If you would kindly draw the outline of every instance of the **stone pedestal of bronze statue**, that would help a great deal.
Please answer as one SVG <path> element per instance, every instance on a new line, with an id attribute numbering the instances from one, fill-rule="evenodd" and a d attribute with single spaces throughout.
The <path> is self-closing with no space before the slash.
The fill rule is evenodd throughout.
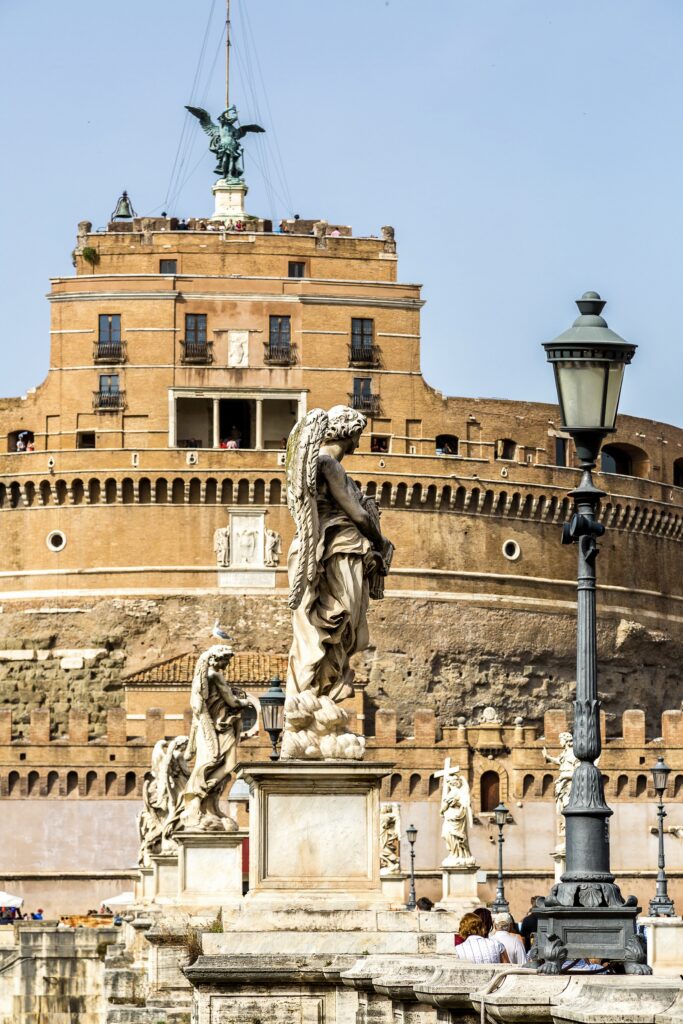
<path id="1" fill-rule="evenodd" d="M 244 203 L 248 188 L 244 182 L 229 182 L 220 178 L 212 187 L 215 203 L 215 209 L 210 221 L 228 224 L 233 224 L 239 221 L 244 221 L 246 215 Z"/>

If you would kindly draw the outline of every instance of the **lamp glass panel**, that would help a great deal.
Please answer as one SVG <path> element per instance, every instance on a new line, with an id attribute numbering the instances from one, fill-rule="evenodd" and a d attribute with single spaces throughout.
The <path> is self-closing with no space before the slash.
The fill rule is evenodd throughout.
<path id="1" fill-rule="evenodd" d="M 266 730 L 273 729 L 282 728 L 283 722 L 283 709 L 282 705 L 276 705 L 266 704 L 262 699 L 261 704 L 261 710 L 263 725 Z"/>
<path id="2" fill-rule="evenodd" d="M 564 415 L 564 425 L 568 428 L 581 428 L 594 429 L 602 427 L 603 396 L 607 364 L 583 361 L 556 362 L 556 380 Z"/>
<path id="3" fill-rule="evenodd" d="M 614 363 L 609 366 L 607 378 L 607 393 L 605 409 L 605 421 L 603 425 L 608 428 L 613 428 L 615 424 L 623 379 L 625 363 Z"/>
<path id="4" fill-rule="evenodd" d="M 505 825 L 507 818 L 507 808 L 502 805 L 497 806 L 494 811 L 496 824 L 500 826 Z"/>
<path id="5" fill-rule="evenodd" d="M 666 790 L 667 780 L 670 770 L 665 764 L 661 764 L 658 762 L 651 770 L 655 791 L 658 793 L 662 793 Z"/>

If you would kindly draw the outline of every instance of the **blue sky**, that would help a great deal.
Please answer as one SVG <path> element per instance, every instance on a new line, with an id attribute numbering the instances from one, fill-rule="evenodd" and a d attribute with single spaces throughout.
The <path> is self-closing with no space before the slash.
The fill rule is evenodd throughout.
<path id="1" fill-rule="evenodd" d="M 259 120 L 270 134 L 246 149 L 249 211 L 276 218 L 292 213 L 351 224 L 356 233 L 378 233 L 384 223 L 396 228 L 400 279 L 424 284 L 423 367 L 427 380 L 449 394 L 553 401 L 554 387 L 539 344 L 569 326 L 576 312 L 572 301 L 588 288 L 602 292 L 610 326 L 640 347 L 626 378 L 621 410 L 682 425 L 680 338 L 683 327 L 682 250 L 683 246 L 682 5 L 679 0 L 412 0 L 233 0 L 235 40 L 232 91 L 243 121 Z M 201 130 L 193 126 L 192 144 L 169 202 L 169 184 L 184 121 L 183 105 L 192 100 L 217 114 L 223 104 L 222 0 L 119 0 L 115 5 L 82 0 L 0 0 L 0 27 L 2 228 L 0 242 L 0 395 L 18 394 L 44 378 L 49 359 L 48 277 L 72 273 L 70 258 L 79 219 L 104 226 L 123 187 L 141 214 L 166 208 L 181 217 L 211 212 L 212 163 Z M 197 89 L 191 90 L 204 33 L 212 8 L 209 41 Z"/>

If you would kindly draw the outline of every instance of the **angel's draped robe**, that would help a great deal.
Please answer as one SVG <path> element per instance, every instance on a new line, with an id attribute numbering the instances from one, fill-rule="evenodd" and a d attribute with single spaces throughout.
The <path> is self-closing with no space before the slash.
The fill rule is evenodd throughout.
<path id="1" fill-rule="evenodd" d="M 287 684 L 287 695 L 311 689 L 318 696 L 325 695 L 338 702 L 353 694 L 353 673 L 348 664 L 353 654 L 366 649 L 369 642 L 367 619 L 369 588 L 365 562 L 372 550 L 371 543 L 336 503 L 331 500 L 324 479 L 319 485 L 317 501 L 320 531 L 316 554 L 317 573 L 313 581 L 307 585 L 300 605 L 293 613 L 293 639 L 289 657 Z M 296 569 L 299 541 L 296 535 L 288 554 L 288 571 L 291 583 Z"/>

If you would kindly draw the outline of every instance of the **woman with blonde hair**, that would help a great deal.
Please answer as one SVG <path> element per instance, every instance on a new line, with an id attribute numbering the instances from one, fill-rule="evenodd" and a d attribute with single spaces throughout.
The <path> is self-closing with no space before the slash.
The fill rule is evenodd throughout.
<path id="1" fill-rule="evenodd" d="M 459 934 L 464 941 L 455 948 L 456 957 L 475 963 L 510 963 L 505 947 L 499 942 L 486 936 L 486 925 L 476 913 L 466 913 L 461 920 L 459 927 Z"/>

